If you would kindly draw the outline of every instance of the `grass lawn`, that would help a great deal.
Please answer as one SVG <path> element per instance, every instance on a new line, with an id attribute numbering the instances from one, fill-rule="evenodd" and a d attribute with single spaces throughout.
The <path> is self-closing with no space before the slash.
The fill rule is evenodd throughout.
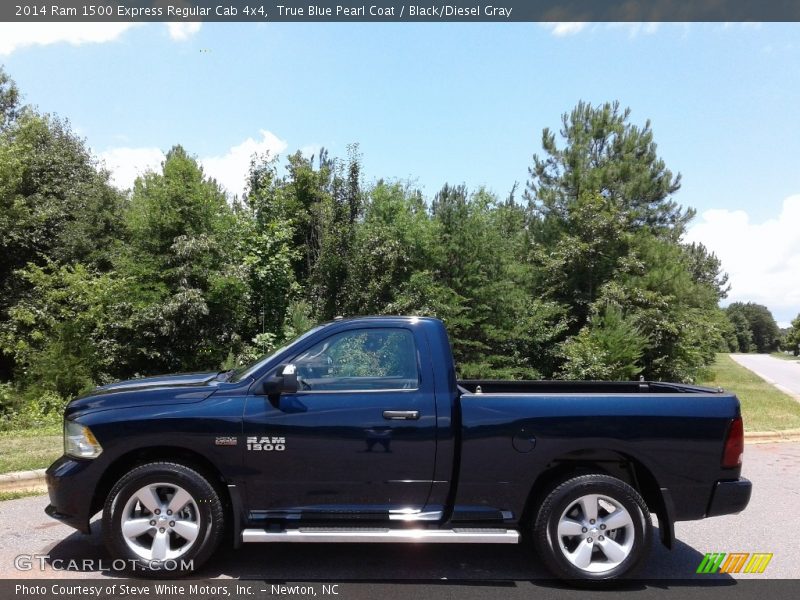
<path id="1" fill-rule="evenodd" d="M 773 357 L 785 360 L 792 361 L 800 361 L 800 357 L 789 354 L 782 352 L 772 352 L 770 355 Z"/>
<path id="2" fill-rule="evenodd" d="M 716 362 L 710 368 L 710 377 L 699 384 L 714 387 L 720 386 L 726 390 L 735 393 L 741 401 L 743 417 L 746 431 L 770 431 L 800 428 L 800 403 L 785 394 L 750 371 L 734 362 L 728 354 L 718 354 Z"/>
<path id="3" fill-rule="evenodd" d="M 46 428 L 4 432 L 0 433 L 0 473 L 38 469 L 47 467 L 62 454 L 63 448 L 62 432 L 60 427 L 50 427 Z"/>
<path id="4" fill-rule="evenodd" d="M 42 491 L 15 491 L 13 492 L 0 492 L 0 502 L 8 500 L 12 500 L 29 497 L 41 495 L 47 492 Z"/>

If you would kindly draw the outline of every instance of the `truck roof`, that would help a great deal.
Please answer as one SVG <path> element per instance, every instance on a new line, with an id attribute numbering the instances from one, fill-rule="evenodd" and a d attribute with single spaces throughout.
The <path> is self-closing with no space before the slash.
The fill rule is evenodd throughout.
<path id="1" fill-rule="evenodd" d="M 324 324 L 333 323 L 360 321 L 390 321 L 413 322 L 419 321 L 436 322 L 442 322 L 441 320 L 435 317 L 410 315 L 367 315 L 363 316 L 356 316 L 346 317 L 338 316 Z"/>

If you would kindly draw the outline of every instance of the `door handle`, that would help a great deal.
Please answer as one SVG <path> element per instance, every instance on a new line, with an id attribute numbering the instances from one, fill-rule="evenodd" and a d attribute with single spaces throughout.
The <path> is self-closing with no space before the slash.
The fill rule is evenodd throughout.
<path id="1" fill-rule="evenodd" d="M 413 410 L 387 410 L 383 412 L 383 417 L 388 420 L 418 420 L 420 415 L 419 416 L 419 411 Z"/>

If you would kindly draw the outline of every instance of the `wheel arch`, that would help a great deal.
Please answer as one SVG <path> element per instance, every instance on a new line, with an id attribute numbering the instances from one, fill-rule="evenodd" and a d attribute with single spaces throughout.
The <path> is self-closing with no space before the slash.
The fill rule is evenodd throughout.
<path id="1" fill-rule="evenodd" d="M 116 459 L 106 468 L 95 489 L 92 500 L 90 515 L 94 515 L 103 508 L 108 495 L 116 483 L 125 473 L 138 466 L 149 463 L 162 461 L 180 464 L 193 469 L 205 477 L 217 491 L 225 509 L 227 518 L 231 516 L 232 504 L 231 494 L 228 487 L 227 482 L 213 462 L 198 452 L 184 447 L 164 445 L 136 449 L 122 455 Z"/>
<path id="2" fill-rule="evenodd" d="M 658 517 L 660 537 L 665 546 L 671 548 L 674 538 L 674 528 L 671 503 L 668 490 L 661 488 L 652 470 L 641 461 L 629 454 L 615 449 L 594 449 L 574 450 L 560 455 L 551 460 L 533 482 L 529 491 L 521 521 L 526 524 L 532 523 L 537 508 L 552 489 L 564 481 L 576 476 L 592 473 L 601 473 L 620 479 L 635 489 L 643 498 L 651 513 L 655 513 Z"/>

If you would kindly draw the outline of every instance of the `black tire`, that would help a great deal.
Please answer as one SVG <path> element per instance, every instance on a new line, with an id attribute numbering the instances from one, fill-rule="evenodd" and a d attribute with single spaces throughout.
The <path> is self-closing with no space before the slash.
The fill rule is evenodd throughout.
<path id="1" fill-rule="evenodd" d="M 198 569 L 209 559 L 220 543 L 224 529 L 224 509 L 217 490 L 201 473 L 187 466 L 169 462 L 153 462 L 136 467 L 124 475 L 113 487 L 106 500 L 103 515 L 103 539 L 116 568 L 124 566 L 126 572 L 150 577 L 180 577 Z M 157 514 L 150 511 L 138 498 L 143 489 L 154 490 L 156 501 L 162 501 Z M 175 515 L 165 510 L 181 489 L 187 493 L 190 499 Z M 123 536 L 123 519 L 129 524 L 139 523 L 149 528 L 136 538 Z M 165 539 L 159 550 L 155 550 L 157 534 Z M 164 555 L 163 560 L 148 558 L 148 542 L 151 546 L 149 553 L 154 556 Z M 187 538 L 178 533 L 181 526 L 189 528 L 180 530 Z M 178 554 L 171 558 L 167 553 Z"/>
<path id="2" fill-rule="evenodd" d="M 535 549 L 549 570 L 559 578 L 588 587 L 596 586 L 630 576 L 642 562 L 651 546 L 652 528 L 650 514 L 644 501 L 635 489 L 619 479 L 603 474 L 588 474 L 566 480 L 554 487 L 545 497 L 535 516 L 532 530 Z M 598 513 L 591 525 L 583 510 L 582 498 L 586 506 L 593 504 Z M 559 526 L 564 517 L 564 531 L 571 531 L 578 526 L 576 534 L 559 536 Z M 608 525 L 625 522 L 624 526 L 611 530 L 603 521 L 617 515 Z M 566 555 L 582 565 L 588 552 L 589 564 L 584 568 L 577 566 Z M 573 523 L 586 526 L 587 531 Z M 606 547 L 610 552 L 611 558 L 605 552 Z M 630 518 L 626 519 L 625 510 Z M 583 560 L 578 559 L 579 552 Z"/>

